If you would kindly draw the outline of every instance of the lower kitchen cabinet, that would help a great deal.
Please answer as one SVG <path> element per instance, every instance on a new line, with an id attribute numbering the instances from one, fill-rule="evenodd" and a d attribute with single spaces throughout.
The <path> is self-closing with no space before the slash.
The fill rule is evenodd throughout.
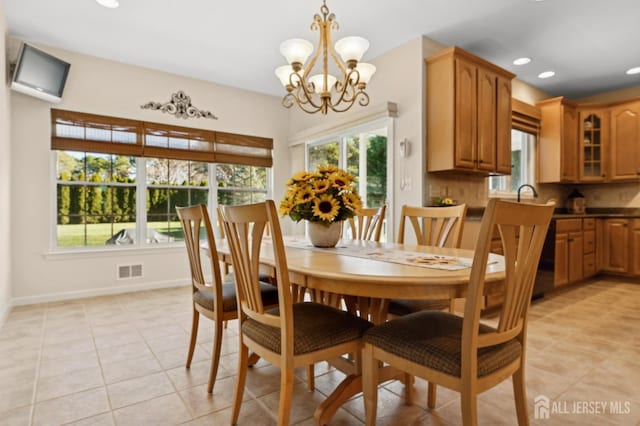
<path id="1" fill-rule="evenodd" d="M 603 270 L 609 272 L 624 274 L 630 273 L 629 254 L 630 244 L 629 219 L 605 219 L 604 224 L 603 259 Z"/>
<path id="2" fill-rule="evenodd" d="M 583 278 L 593 277 L 598 271 L 596 256 L 597 256 L 596 243 L 596 220 L 593 218 L 585 218 L 583 221 L 583 247 L 584 251 L 583 266 Z"/>
<path id="3" fill-rule="evenodd" d="M 631 243 L 631 260 L 630 265 L 631 273 L 636 276 L 640 276 L 640 219 L 634 219 L 632 222 L 633 224 L 630 235 Z"/>
<path id="4" fill-rule="evenodd" d="M 583 267 L 584 259 L 584 240 L 582 228 L 582 219 L 564 219 L 556 221 L 555 231 L 554 282 L 555 287 L 579 281 L 583 279 L 584 275 Z"/>

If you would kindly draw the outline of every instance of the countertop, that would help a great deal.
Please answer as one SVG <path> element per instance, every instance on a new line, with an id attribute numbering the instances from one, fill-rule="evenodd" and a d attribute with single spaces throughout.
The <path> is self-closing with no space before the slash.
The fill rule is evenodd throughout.
<path id="1" fill-rule="evenodd" d="M 554 219 L 591 218 L 640 218 L 640 208 L 587 208 L 585 214 L 569 214 L 565 208 L 557 208 L 552 218 Z M 474 221 L 480 221 L 484 212 L 484 207 L 469 207 L 467 211 L 467 220 Z"/>

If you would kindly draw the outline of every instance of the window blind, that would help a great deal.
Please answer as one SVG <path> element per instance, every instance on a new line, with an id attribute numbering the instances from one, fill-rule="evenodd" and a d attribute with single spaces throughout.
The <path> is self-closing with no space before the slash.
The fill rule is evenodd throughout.
<path id="1" fill-rule="evenodd" d="M 512 128 L 531 134 L 538 135 L 540 127 L 541 115 L 539 108 L 516 99 L 512 99 Z"/>
<path id="2" fill-rule="evenodd" d="M 273 162 L 272 158 L 273 140 L 269 138 L 183 127 L 70 111 L 51 109 L 52 129 L 51 148 L 57 150 L 67 150 L 127 155 L 132 156 L 196 161 L 271 167 Z"/>

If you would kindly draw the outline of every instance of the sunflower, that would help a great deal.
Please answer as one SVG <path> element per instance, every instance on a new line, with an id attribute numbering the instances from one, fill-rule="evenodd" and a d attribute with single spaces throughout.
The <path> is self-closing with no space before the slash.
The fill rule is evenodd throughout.
<path id="1" fill-rule="evenodd" d="M 349 207 L 350 208 L 354 211 L 354 213 L 359 211 L 361 209 L 362 205 L 361 199 L 357 193 L 344 193 L 342 196 L 342 200 L 345 206 Z"/>
<path id="2" fill-rule="evenodd" d="M 296 195 L 296 204 L 304 204 L 309 202 L 313 200 L 315 196 L 314 192 L 312 188 L 308 186 L 306 186 L 298 191 Z"/>
<path id="3" fill-rule="evenodd" d="M 291 178 L 289 182 L 287 182 L 287 185 L 291 185 L 298 181 L 304 181 L 308 179 L 309 171 L 308 173 L 305 169 L 294 174 Z"/>
<path id="4" fill-rule="evenodd" d="M 329 194 L 324 194 L 314 200 L 313 211 L 314 215 L 324 221 L 332 222 L 339 212 L 340 206 L 339 202 Z"/>
<path id="5" fill-rule="evenodd" d="M 290 214 L 294 205 L 291 200 L 292 199 L 286 198 L 285 198 L 280 202 L 279 207 L 279 213 L 283 216 Z"/>
<path id="6" fill-rule="evenodd" d="M 329 180 L 327 179 L 323 179 L 319 180 L 315 180 L 313 184 L 315 193 L 317 194 L 321 194 L 327 191 L 331 184 Z"/>
<path id="7" fill-rule="evenodd" d="M 333 173 L 339 170 L 336 166 L 327 164 L 323 165 L 319 165 L 317 168 L 318 172 L 321 173 L 325 174 L 329 173 Z"/>
<path id="8" fill-rule="evenodd" d="M 349 179 L 345 178 L 343 174 L 337 173 L 333 173 L 329 178 L 332 184 L 332 185 L 340 190 L 346 190 L 350 188 L 350 183 Z"/>

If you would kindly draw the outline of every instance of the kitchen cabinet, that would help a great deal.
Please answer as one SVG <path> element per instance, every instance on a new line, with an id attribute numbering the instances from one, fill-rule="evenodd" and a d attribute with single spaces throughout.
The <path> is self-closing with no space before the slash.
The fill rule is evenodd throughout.
<path id="1" fill-rule="evenodd" d="M 631 236 L 630 235 L 631 243 L 631 262 L 630 266 L 631 274 L 640 277 L 640 219 L 635 219 L 632 221 Z"/>
<path id="2" fill-rule="evenodd" d="M 603 271 L 625 274 L 629 273 L 629 227 L 630 219 L 605 219 L 604 224 L 603 259 Z"/>
<path id="3" fill-rule="evenodd" d="M 452 47 L 426 59 L 427 75 L 427 168 L 428 172 L 457 171 L 477 173 L 488 175 L 495 173 L 511 174 L 511 82 L 513 74 L 457 47 Z"/>
<path id="4" fill-rule="evenodd" d="M 640 180 L 640 99 L 612 104 L 586 105 L 575 104 L 562 97 L 556 97 L 535 104 L 541 109 L 541 123 L 537 154 L 537 182 L 542 183 L 582 182 L 586 183 L 636 181 Z"/>
<path id="5" fill-rule="evenodd" d="M 607 178 L 606 167 L 606 155 L 608 147 L 608 111 L 605 107 L 600 109 L 584 109 L 579 111 L 579 115 L 580 121 L 578 143 L 579 148 L 578 152 L 579 160 L 579 182 L 603 182 Z"/>
<path id="6" fill-rule="evenodd" d="M 609 181 L 627 181 L 638 180 L 640 177 L 640 101 L 635 101 L 618 105 L 611 108 L 610 113 L 611 132 L 610 133 L 610 170 Z"/>
<path id="7" fill-rule="evenodd" d="M 542 183 L 567 182 L 578 182 L 578 118 L 577 105 L 562 97 L 557 97 L 537 103 L 541 113 L 541 123 L 537 153 L 537 182 Z"/>
<path id="8" fill-rule="evenodd" d="M 584 275 L 583 269 L 584 255 L 584 243 L 582 227 L 582 219 L 562 219 L 556 221 L 555 230 L 554 285 L 559 286 L 582 280 Z"/>
<path id="9" fill-rule="evenodd" d="M 593 277 L 597 272 L 597 250 L 596 227 L 596 220 L 593 218 L 585 218 L 583 221 L 583 247 L 584 251 L 583 266 L 583 278 Z"/>

